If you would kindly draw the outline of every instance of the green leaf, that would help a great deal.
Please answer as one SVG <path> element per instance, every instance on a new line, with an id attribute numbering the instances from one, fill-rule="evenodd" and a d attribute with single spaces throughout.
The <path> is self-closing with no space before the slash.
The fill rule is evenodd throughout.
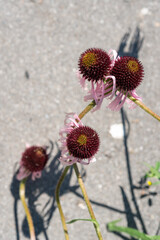
<path id="1" fill-rule="evenodd" d="M 144 164 L 150 169 L 149 172 L 145 175 L 147 178 L 151 177 L 149 178 L 154 177 L 155 177 L 159 179 L 160 179 L 160 171 L 159 173 L 160 166 L 160 162 L 156 162 L 155 167 L 152 166 L 146 163 Z"/>
<path id="2" fill-rule="evenodd" d="M 68 222 L 65 223 L 70 224 L 75 222 L 78 221 L 87 221 L 91 222 L 97 226 L 98 229 L 99 227 L 99 226 L 98 222 L 94 219 L 74 219 Z"/>
<path id="3" fill-rule="evenodd" d="M 158 172 L 160 167 L 160 162 L 158 162 L 160 161 L 156 162 L 156 164 L 155 168 Z"/>
<path id="4" fill-rule="evenodd" d="M 133 228 L 127 227 L 117 226 L 116 224 L 122 220 L 120 219 L 118 220 L 116 220 L 111 222 L 107 224 L 108 230 L 111 231 L 126 233 L 135 238 L 139 240 L 160 240 L 160 236 L 150 236 L 141 232 L 140 232 L 137 230 Z"/>
<path id="5" fill-rule="evenodd" d="M 155 177 L 160 178 L 160 172 L 158 171 L 153 167 L 150 169 L 152 171 L 153 177 Z"/>

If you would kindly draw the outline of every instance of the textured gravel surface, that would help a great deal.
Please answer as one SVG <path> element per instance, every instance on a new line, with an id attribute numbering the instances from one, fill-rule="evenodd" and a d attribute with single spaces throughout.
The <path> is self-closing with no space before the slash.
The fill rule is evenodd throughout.
<path id="1" fill-rule="evenodd" d="M 29 238 L 24 210 L 20 201 L 18 191 L 19 184 L 15 177 L 19 161 L 27 143 L 53 146 L 52 155 L 41 179 L 34 182 L 29 180 L 27 184 L 27 197 L 36 226 L 37 240 L 63 240 L 64 236 L 59 215 L 54 196 L 55 187 L 62 168 L 58 161 L 59 153 L 58 132 L 63 123 L 66 111 L 80 113 L 86 104 L 83 100 L 84 94 L 80 87 L 76 74 L 77 64 L 80 54 L 88 48 L 98 47 L 107 51 L 111 48 L 119 51 L 121 55 L 129 55 L 138 56 L 144 66 L 145 72 L 144 81 L 136 92 L 143 98 L 143 102 L 159 115 L 160 113 L 159 94 L 160 90 L 160 50 L 159 46 L 160 32 L 160 0 L 149 1 L 145 0 L 98 0 L 88 0 L 84 1 L 64 0 L 0 0 L 0 79 L 1 83 L 0 94 L 1 113 L 0 118 L 1 131 L 0 138 L 0 166 L 1 170 L 0 181 L 0 205 L 1 211 L 0 226 L 0 240 L 25 240 Z M 108 232 L 105 225 L 109 222 L 121 218 L 120 225 L 134 227 L 151 235 L 160 234 L 158 231 L 160 222 L 159 193 L 159 186 L 144 190 L 138 189 L 140 180 L 147 170 L 144 162 L 152 164 L 159 160 L 160 136 L 159 132 L 160 128 L 158 122 L 138 107 L 134 110 L 129 110 L 125 104 L 124 110 L 128 120 L 126 124 L 127 132 L 130 126 L 126 152 L 122 135 L 117 138 L 110 133 L 112 125 L 117 124 L 121 129 L 122 118 L 120 112 L 112 112 L 106 109 L 107 100 L 105 100 L 100 111 L 87 114 L 82 122 L 96 129 L 100 136 L 101 142 L 100 150 L 97 155 L 97 162 L 84 167 L 79 166 L 84 177 L 85 185 L 102 232 L 104 240 L 131 239 Z M 67 220 L 75 218 L 90 218 L 75 177 L 71 170 L 63 185 L 61 195 L 62 206 Z M 70 240 L 97 240 L 93 225 L 88 222 L 77 222 L 68 226 L 70 236 Z M 127 169 L 130 169 L 130 176 Z M 138 187 L 133 189 L 133 185 Z"/>

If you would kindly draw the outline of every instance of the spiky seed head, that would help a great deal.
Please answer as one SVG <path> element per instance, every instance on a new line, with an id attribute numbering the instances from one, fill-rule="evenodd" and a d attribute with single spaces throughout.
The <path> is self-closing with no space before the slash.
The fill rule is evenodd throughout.
<path id="1" fill-rule="evenodd" d="M 100 144 L 98 133 L 97 135 L 96 131 L 91 128 L 87 126 L 80 126 L 80 127 L 73 129 L 69 135 L 67 137 L 67 145 L 69 153 L 75 157 L 82 159 L 85 159 L 93 157 L 97 152 L 99 148 L 99 142 Z"/>
<path id="2" fill-rule="evenodd" d="M 29 170 L 31 172 L 41 171 L 45 166 L 47 162 L 48 158 L 48 156 L 44 147 L 34 146 L 30 146 L 32 147 L 27 148 L 22 155 L 22 162 L 25 168 Z"/>
<path id="3" fill-rule="evenodd" d="M 133 90 L 138 87 L 138 86 L 142 81 L 144 74 L 144 70 L 142 65 L 140 61 L 134 57 L 124 56 L 125 57 L 121 57 L 117 60 L 116 60 L 115 64 L 110 73 L 111 75 L 115 76 L 116 80 L 116 85 L 120 90 L 129 91 Z"/>
<path id="4" fill-rule="evenodd" d="M 79 64 L 79 70 L 80 72 L 83 76 L 85 78 L 89 81 L 94 81 L 103 80 L 104 76 L 108 74 L 109 72 L 111 61 L 110 57 L 109 56 L 104 50 L 97 48 L 92 48 L 88 49 L 80 55 L 78 66 Z"/>

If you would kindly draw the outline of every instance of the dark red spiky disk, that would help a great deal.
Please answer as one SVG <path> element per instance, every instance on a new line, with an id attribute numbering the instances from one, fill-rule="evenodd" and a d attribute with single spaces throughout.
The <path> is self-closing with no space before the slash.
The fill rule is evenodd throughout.
<path id="1" fill-rule="evenodd" d="M 80 126 L 80 127 L 73 129 L 71 133 L 68 135 L 67 140 L 67 146 L 70 154 L 74 156 L 75 157 L 82 159 L 90 158 L 96 154 L 99 148 L 99 143 L 100 143 L 98 134 L 91 128 L 86 126 Z"/>
<path id="2" fill-rule="evenodd" d="M 95 81 L 102 80 L 104 76 L 108 74 L 109 72 L 111 61 L 111 60 L 109 56 L 104 50 L 97 48 L 91 48 L 89 49 L 88 49 L 84 52 L 81 55 L 79 59 L 79 64 L 78 62 L 80 72 L 87 80 L 92 81 L 90 80 Z"/>
<path id="3" fill-rule="evenodd" d="M 110 73 L 112 75 L 116 77 L 116 85 L 120 90 L 129 91 L 133 90 L 138 87 L 142 80 L 144 75 L 144 70 L 142 65 L 140 61 L 133 57 L 126 56 L 122 57 L 116 61 L 114 66 Z"/>
<path id="4" fill-rule="evenodd" d="M 42 147 L 34 146 L 33 146 L 26 149 L 22 156 L 22 162 L 25 168 L 32 172 L 34 172 L 41 171 L 45 166 L 48 159 L 48 155 L 46 153 L 46 149 Z"/>

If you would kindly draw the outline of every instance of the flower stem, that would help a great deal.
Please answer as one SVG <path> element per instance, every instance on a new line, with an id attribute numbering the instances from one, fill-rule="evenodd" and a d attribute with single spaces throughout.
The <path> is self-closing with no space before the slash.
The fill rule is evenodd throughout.
<path id="1" fill-rule="evenodd" d="M 55 192 L 55 196 L 57 204 L 61 218 L 62 223 L 65 237 L 66 240 L 69 240 L 69 237 L 66 223 L 64 215 L 62 209 L 60 202 L 59 196 L 60 188 L 61 185 L 66 175 L 68 170 L 69 170 L 70 166 L 67 166 L 62 173 L 62 175 L 61 175 L 57 184 Z"/>
<path id="2" fill-rule="evenodd" d="M 82 180 L 82 178 L 79 171 L 76 162 L 73 166 L 78 180 L 83 196 L 85 201 L 88 208 L 89 213 L 91 217 L 91 219 L 96 220 L 92 207 L 87 194 L 84 184 Z M 95 229 L 99 240 L 103 240 L 99 227 L 95 224 L 94 225 Z"/>
<path id="3" fill-rule="evenodd" d="M 128 98 L 140 107 L 149 114 L 159 121 L 160 121 L 160 116 L 155 113 L 150 109 L 143 103 L 130 95 L 128 95 Z M 96 106 L 96 104 L 94 100 L 79 114 L 79 118 L 82 119 L 90 110 Z M 108 94 L 110 92 L 112 92 L 110 91 L 108 92 L 106 93 Z"/>
<path id="4" fill-rule="evenodd" d="M 27 178 L 23 179 L 20 183 L 20 186 L 19 191 L 20 197 L 25 211 L 29 227 L 30 237 L 31 240 L 36 240 L 34 227 L 31 215 L 28 207 L 27 206 L 25 199 L 25 186 Z"/>
<path id="5" fill-rule="evenodd" d="M 96 104 L 94 100 L 79 114 L 79 118 L 82 119 L 95 105 L 96 107 Z"/>
<path id="6" fill-rule="evenodd" d="M 59 197 L 60 188 L 63 181 L 66 175 L 68 170 L 69 170 L 70 166 L 67 166 L 62 173 L 62 174 L 57 184 L 55 192 L 55 196 L 57 204 L 61 218 L 62 223 L 65 236 L 65 239 L 68 240 L 69 240 L 69 237 L 66 223 L 65 219 L 61 205 Z M 79 114 L 79 118 L 82 119 L 96 104 L 94 100 Z M 101 237 L 100 239 L 102 239 Z"/>
<path id="7" fill-rule="evenodd" d="M 128 98 L 140 107 L 149 114 L 159 121 L 160 121 L 160 116 L 155 113 L 150 109 L 146 106 L 140 101 L 129 95 L 128 94 Z"/>
<path id="8" fill-rule="evenodd" d="M 63 181 L 68 170 L 69 170 L 70 166 L 67 166 L 62 173 L 62 174 L 57 184 L 55 192 L 55 196 L 57 204 L 61 218 L 62 223 L 65 236 L 65 239 L 68 240 L 69 240 L 69 237 L 66 223 L 65 219 L 61 205 L 59 197 L 60 188 Z M 96 105 L 95 101 L 94 100 L 79 114 L 79 118 L 82 119 L 85 115 L 86 114 Z"/>
<path id="9" fill-rule="evenodd" d="M 137 99 L 133 97 L 132 97 L 129 93 L 127 97 L 136 104 L 149 114 L 159 121 L 160 121 L 160 116 L 155 113 L 150 109 L 146 106 L 140 101 Z M 114 85 L 112 83 L 110 86 L 105 89 L 106 90 Z M 112 90 L 110 90 L 110 91 L 105 93 L 105 95 L 109 94 Z"/>

